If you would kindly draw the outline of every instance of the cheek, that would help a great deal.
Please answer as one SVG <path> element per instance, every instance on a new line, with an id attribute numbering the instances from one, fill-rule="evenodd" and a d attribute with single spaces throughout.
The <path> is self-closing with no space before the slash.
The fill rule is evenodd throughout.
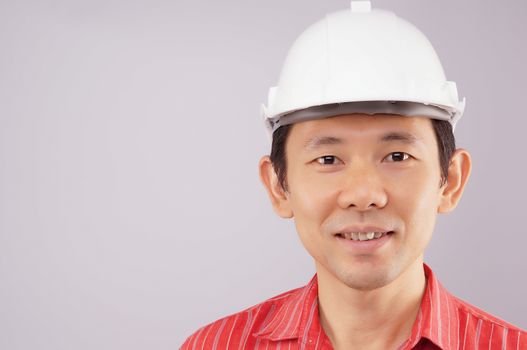
<path id="1" fill-rule="evenodd" d="M 406 225 L 405 230 L 414 234 L 421 234 L 423 239 L 427 239 L 431 236 L 435 222 L 439 200 L 439 177 L 435 168 L 430 167 L 423 167 L 417 171 L 409 173 L 406 176 L 398 178 L 396 182 L 391 182 L 390 189 L 390 200 L 391 204 L 397 211 L 404 221 Z"/>
<path id="2" fill-rule="evenodd" d="M 311 231 L 314 229 L 318 230 L 324 219 L 329 216 L 334 209 L 335 202 L 335 198 L 330 192 L 321 190 L 315 186 L 310 186 L 308 185 L 302 188 L 291 188 L 291 201 L 295 222 L 303 229 Z"/>
<path id="3" fill-rule="evenodd" d="M 289 183 L 290 185 L 290 201 L 293 212 L 295 225 L 298 233 L 302 241 L 308 250 L 318 242 L 328 233 L 322 232 L 323 225 L 325 221 L 335 209 L 336 203 L 335 189 L 321 188 L 320 184 L 307 176 L 296 176 L 292 171 Z"/>

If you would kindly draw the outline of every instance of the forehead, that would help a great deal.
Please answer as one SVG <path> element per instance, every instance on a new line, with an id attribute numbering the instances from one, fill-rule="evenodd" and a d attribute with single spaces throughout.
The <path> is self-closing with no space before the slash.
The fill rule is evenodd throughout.
<path id="1" fill-rule="evenodd" d="M 287 142 L 294 148 L 300 147 L 305 149 L 309 149 L 322 143 L 331 144 L 346 143 L 347 141 L 374 142 L 384 143 L 391 142 L 401 142 L 409 144 L 423 144 L 435 145 L 435 136 L 431 120 L 425 117 L 415 117 L 383 114 L 381 115 L 351 114 L 300 122 L 292 125 Z"/>

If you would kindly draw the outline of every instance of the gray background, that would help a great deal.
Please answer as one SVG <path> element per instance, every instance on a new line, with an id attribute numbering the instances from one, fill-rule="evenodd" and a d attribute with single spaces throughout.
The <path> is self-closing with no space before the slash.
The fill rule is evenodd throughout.
<path id="1" fill-rule="evenodd" d="M 288 48 L 302 30 L 328 12 L 349 7 L 348 0 L 186 1 L 126 0 L 38 1 L 0 1 L 0 349 L 175 349 L 198 327 L 307 282 L 314 272 L 313 262 L 299 242 L 292 222 L 275 216 L 257 174 L 259 156 L 270 152 L 259 111 L 270 86 L 275 85 Z M 468 149 L 474 158 L 473 173 L 457 210 L 440 217 L 425 259 L 452 293 L 522 328 L 527 328 L 526 206 L 525 109 L 527 1 L 376 0 L 373 7 L 388 8 L 414 23 L 430 38 L 441 57 L 449 79 L 457 82 L 461 96 L 467 96 L 467 109 L 456 130 L 458 146 Z"/>

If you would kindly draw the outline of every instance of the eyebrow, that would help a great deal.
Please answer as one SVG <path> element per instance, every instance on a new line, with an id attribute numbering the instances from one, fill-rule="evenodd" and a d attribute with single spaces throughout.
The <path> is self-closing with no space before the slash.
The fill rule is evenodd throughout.
<path id="1" fill-rule="evenodd" d="M 394 142 L 402 142 L 408 144 L 414 144 L 422 140 L 414 135 L 408 132 L 392 131 L 381 135 L 378 141 L 383 143 Z M 307 140 L 304 144 L 304 148 L 309 151 L 314 150 L 321 147 L 321 146 L 328 145 L 344 144 L 345 140 L 337 137 L 331 136 L 316 136 Z"/>

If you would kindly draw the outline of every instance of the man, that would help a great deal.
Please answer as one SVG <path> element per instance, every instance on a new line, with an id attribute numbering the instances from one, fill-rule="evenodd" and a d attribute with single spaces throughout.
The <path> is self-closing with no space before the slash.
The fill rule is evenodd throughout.
<path id="1" fill-rule="evenodd" d="M 459 101 L 455 83 L 446 81 L 439 59 L 424 35 L 411 25 L 388 12 L 371 9 L 370 1 L 353 1 L 351 10 L 336 12 L 308 28 L 297 40 L 288 54 L 278 86 L 270 89 L 268 107 L 262 108 L 266 124 L 272 136 L 271 155 L 262 157 L 259 164 L 260 176 L 276 213 L 283 218 L 293 218 L 302 243 L 315 262 L 316 274 L 306 286 L 279 295 L 252 307 L 203 327 L 187 338 L 181 349 L 520 349 L 527 349 L 527 332 L 451 295 L 441 284 L 423 260 L 424 251 L 431 239 L 437 214 L 452 211 L 460 200 L 471 171 L 471 157 L 465 149 L 456 149 L 453 131 L 464 110 L 464 101 Z"/>

